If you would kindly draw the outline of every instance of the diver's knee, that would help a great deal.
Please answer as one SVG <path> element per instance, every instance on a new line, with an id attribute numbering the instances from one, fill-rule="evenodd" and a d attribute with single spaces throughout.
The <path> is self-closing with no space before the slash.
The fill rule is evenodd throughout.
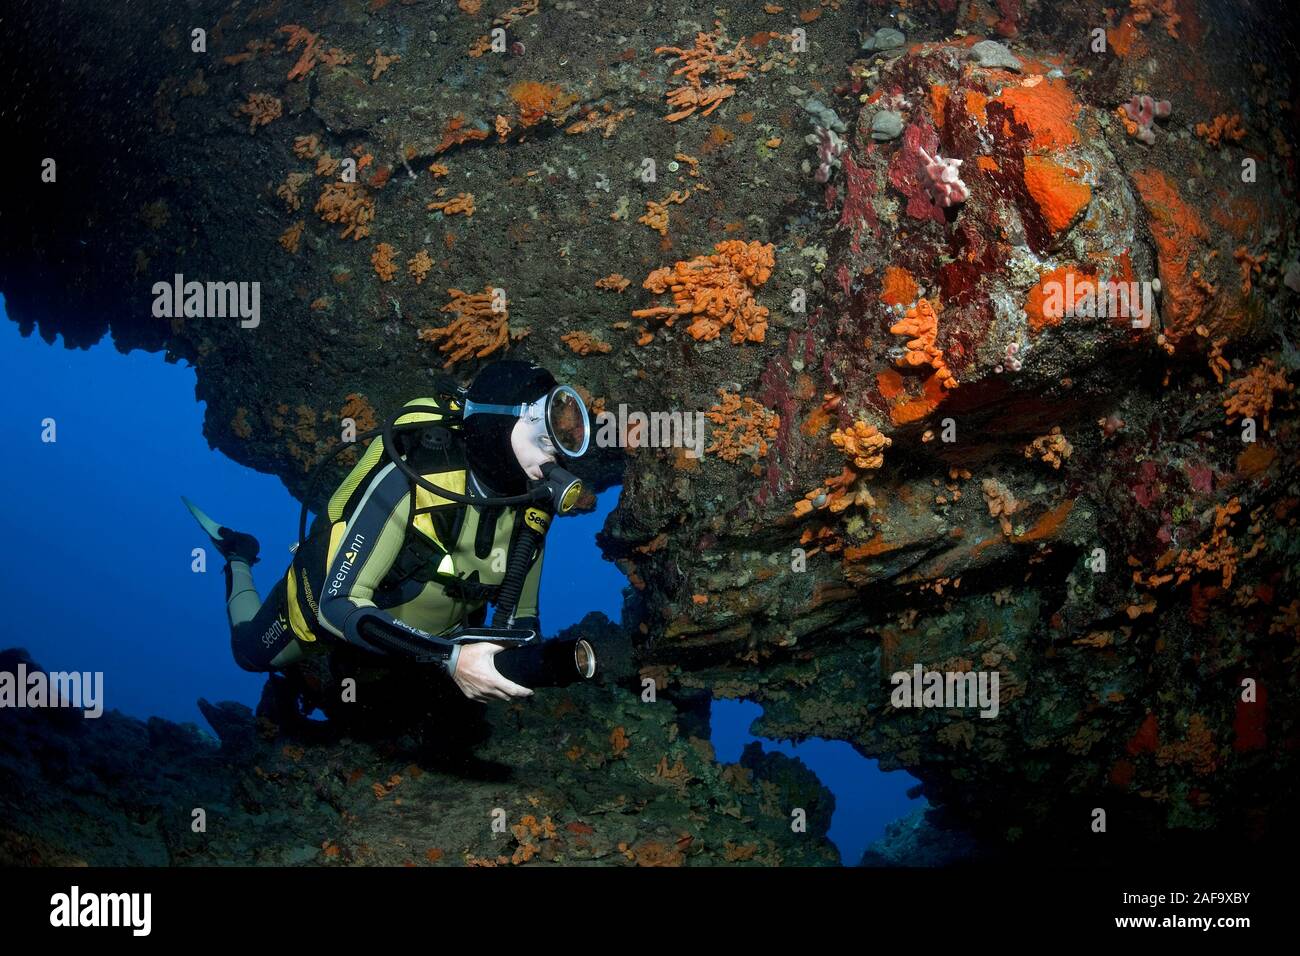
<path id="1" fill-rule="evenodd" d="M 244 648 L 247 642 L 246 635 L 241 634 L 246 628 L 238 627 L 231 630 L 231 649 L 233 658 L 239 667 L 243 670 L 256 673 L 265 672 L 271 669 L 268 663 L 258 661 L 246 654 Z"/>
<path id="2" fill-rule="evenodd" d="M 300 660 L 304 655 L 299 640 L 290 640 L 270 661 L 268 668 L 277 670 Z"/>
<path id="3" fill-rule="evenodd" d="M 239 667 L 245 671 L 257 673 L 266 672 L 271 669 L 266 666 L 261 666 L 245 657 L 236 645 L 232 647 L 233 658 Z"/>

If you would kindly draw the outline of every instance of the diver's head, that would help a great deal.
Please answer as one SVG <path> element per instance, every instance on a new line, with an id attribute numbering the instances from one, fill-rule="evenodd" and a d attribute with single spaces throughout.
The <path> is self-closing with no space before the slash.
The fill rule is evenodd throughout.
<path id="1" fill-rule="evenodd" d="M 471 468 L 495 493 L 508 496 L 524 493 L 530 480 L 541 480 L 545 466 L 554 464 L 560 456 L 577 457 L 585 452 L 589 442 L 590 424 L 584 403 L 573 388 L 559 385 L 548 370 L 531 362 L 504 359 L 484 367 L 470 384 L 464 404 L 464 430 L 466 454 Z"/>

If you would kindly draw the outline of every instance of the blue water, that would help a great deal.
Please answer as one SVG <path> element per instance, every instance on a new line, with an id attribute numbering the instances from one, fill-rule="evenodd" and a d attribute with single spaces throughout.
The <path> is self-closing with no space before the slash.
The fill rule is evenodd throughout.
<path id="1" fill-rule="evenodd" d="M 756 740 L 761 742 L 765 752 L 775 751 L 802 760 L 835 796 L 837 802 L 828 836 L 840 850 L 842 863 L 855 866 L 868 845 L 883 836 L 885 824 L 908 813 L 921 804 L 906 796 L 906 791 L 919 782 L 904 771 L 882 772 L 876 761 L 864 758 L 846 742 L 812 739 L 798 744 L 755 737 L 749 733 L 749 728 L 762 712 L 761 707 L 753 702 L 735 700 L 714 700 L 711 709 L 712 742 L 719 762 L 737 762 L 744 746 Z"/>
<path id="2" fill-rule="evenodd" d="M 277 478 L 253 471 L 208 448 L 202 433 L 204 404 L 194 399 L 196 372 L 188 366 L 167 363 L 161 353 L 120 353 L 106 341 L 84 351 L 21 336 L 0 305 L 0 379 L 10 384 L 0 430 L 6 465 L 0 469 L 0 498 L 5 504 L 0 524 L 9 551 L 5 621 L 0 627 L 0 646 L 23 646 L 48 670 L 103 671 L 106 710 L 203 723 L 195 703 L 199 697 L 256 704 L 265 677 L 241 671 L 231 657 L 224 605 L 223 563 L 179 500 L 184 493 L 220 522 L 253 534 L 262 544 L 262 559 L 253 569 L 259 591 L 265 595 L 285 571 L 296 536 L 299 506 Z M 626 578 L 595 548 L 594 535 L 617 502 L 618 488 L 599 495 L 597 512 L 556 521 L 549 535 L 541 596 L 542 622 L 549 636 L 596 609 L 618 621 Z M 208 545 L 207 573 L 192 571 L 192 549 Z M 43 420 L 55 420 L 56 442 L 42 442 Z"/>
<path id="3" fill-rule="evenodd" d="M 243 672 L 231 660 L 221 559 L 209 546 L 206 574 L 192 571 L 192 549 L 209 544 L 179 500 L 185 494 L 223 523 L 255 535 L 262 544 L 262 561 L 254 567 L 255 582 L 264 595 L 284 572 L 297 531 L 298 505 L 277 478 L 244 467 L 208 447 L 202 433 L 204 404 L 195 400 L 195 370 L 165 361 L 161 353 L 119 352 L 106 340 L 89 349 L 70 349 L 19 334 L 17 325 L 7 320 L 0 297 L 0 380 L 10 384 L 0 426 L 5 465 L 0 470 L 0 531 L 6 544 L 6 613 L 0 628 L 0 647 L 23 646 L 46 669 L 104 672 L 104 705 L 141 718 L 154 715 L 204 724 L 194 702 L 200 697 L 255 705 L 265 676 Z M 618 621 L 626 578 L 598 552 L 594 538 L 620 493 L 616 487 L 600 495 L 595 513 L 557 520 L 549 533 L 541 597 L 542 621 L 548 636 L 597 609 Z M 884 825 L 914 806 L 902 793 L 916 781 L 904 773 L 884 774 L 844 743 L 813 740 L 796 746 L 763 740 L 764 748 L 800 757 L 837 796 L 831 834 L 846 863 L 856 863 L 867 844 L 882 835 Z M 736 762 L 760 708 L 749 702 L 715 701 L 712 736 L 720 761 Z M 42 442 L 45 418 L 55 420 L 56 442 Z"/>

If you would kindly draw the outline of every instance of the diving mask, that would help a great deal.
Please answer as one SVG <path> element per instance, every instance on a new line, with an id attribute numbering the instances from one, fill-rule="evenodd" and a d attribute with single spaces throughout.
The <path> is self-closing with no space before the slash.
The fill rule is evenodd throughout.
<path id="1" fill-rule="evenodd" d="M 494 404 L 465 401 L 463 415 L 467 418 L 475 414 L 493 414 L 515 416 L 524 422 L 532 440 L 543 453 L 554 455 L 558 453 L 570 458 L 577 458 L 583 455 L 589 447 L 591 429 L 589 416 L 585 404 L 575 389 L 567 385 L 558 385 L 542 398 L 533 403 L 513 405 Z"/>

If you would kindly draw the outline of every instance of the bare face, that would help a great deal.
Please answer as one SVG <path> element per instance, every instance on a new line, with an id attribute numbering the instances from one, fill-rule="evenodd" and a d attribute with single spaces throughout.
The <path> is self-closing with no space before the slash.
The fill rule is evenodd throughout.
<path id="1" fill-rule="evenodd" d="M 511 434 L 512 449 L 521 468 L 530 479 L 537 480 L 542 478 L 542 466 L 556 461 L 555 449 L 547 432 L 544 412 L 545 398 L 527 407 L 514 427 Z"/>

